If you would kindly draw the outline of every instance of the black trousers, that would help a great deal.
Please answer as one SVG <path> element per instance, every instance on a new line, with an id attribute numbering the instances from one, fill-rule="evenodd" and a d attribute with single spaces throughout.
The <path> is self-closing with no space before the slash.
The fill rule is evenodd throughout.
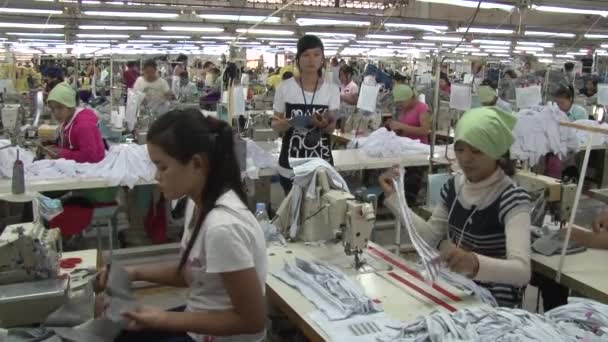
<path id="1" fill-rule="evenodd" d="M 530 282 L 531 285 L 538 287 L 541 292 L 543 303 L 544 313 L 554 308 L 567 304 L 567 301 L 569 293 L 569 288 L 557 283 L 554 279 L 545 276 L 538 273 L 533 273 L 532 278 Z"/>
<path id="2" fill-rule="evenodd" d="M 293 181 L 292 179 L 281 176 L 279 176 L 279 182 L 284 191 L 286 197 L 288 195 L 291 190 L 293 186 Z"/>
<path id="3" fill-rule="evenodd" d="M 418 194 L 422 185 L 423 170 L 420 168 L 407 168 L 406 173 L 404 179 L 405 195 L 407 203 L 411 207 L 417 205 L 417 200 Z"/>
<path id="4" fill-rule="evenodd" d="M 185 332 L 175 332 L 151 330 L 145 330 L 141 331 L 123 331 L 115 340 L 115 342 L 196 342 Z M 182 312 L 185 310 L 185 306 L 172 309 L 168 311 L 178 312 Z"/>

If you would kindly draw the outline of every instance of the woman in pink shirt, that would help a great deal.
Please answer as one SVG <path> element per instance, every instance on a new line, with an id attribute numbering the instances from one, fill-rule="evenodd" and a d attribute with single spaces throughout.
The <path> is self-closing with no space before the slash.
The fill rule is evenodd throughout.
<path id="1" fill-rule="evenodd" d="M 393 87 L 393 97 L 396 107 L 398 115 L 398 121 L 392 120 L 389 124 L 390 129 L 394 131 L 399 135 L 420 141 L 425 144 L 429 143 L 428 137 L 431 127 L 429 111 L 429 107 L 424 102 L 418 101 L 415 92 L 407 85 L 400 84 Z"/>

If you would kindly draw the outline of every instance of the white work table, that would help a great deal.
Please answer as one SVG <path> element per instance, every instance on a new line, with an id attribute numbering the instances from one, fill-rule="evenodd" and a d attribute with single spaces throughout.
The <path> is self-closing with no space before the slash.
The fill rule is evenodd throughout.
<path id="1" fill-rule="evenodd" d="M 328 341 L 327 334 L 308 316 L 317 309 L 313 304 L 296 290 L 270 274 L 282 269 L 285 261 L 292 260 L 296 257 L 309 260 L 314 259 L 328 262 L 342 269 L 352 280 L 358 284 L 371 299 L 379 302 L 386 314 L 395 319 L 407 321 L 429 313 L 434 310 L 447 312 L 468 307 L 484 305 L 475 297 L 467 296 L 462 292 L 440 281 L 437 286 L 432 287 L 404 270 L 414 268 L 413 264 L 372 243 L 364 256 L 372 267 L 365 272 L 360 272 L 353 269 L 352 265 L 354 257 L 345 255 L 341 244 L 328 244 L 324 246 L 306 246 L 302 243 L 294 243 L 284 247 L 272 246 L 268 248 L 268 274 L 266 284 L 267 291 L 266 295 L 271 303 L 285 314 L 306 336 L 310 341 Z M 444 294 L 447 290 L 452 297 Z M 433 301 L 431 297 L 435 298 L 440 304 Z M 436 290 L 439 286 L 444 290 Z"/>
<path id="2" fill-rule="evenodd" d="M 584 252 L 565 256 L 560 283 L 580 294 L 586 297 L 608 304 L 608 250 L 589 249 Z M 554 279 L 557 273 L 560 255 L 548 257 L 536 253 L 532 255 L 532 265 L 533 271 Z"/>

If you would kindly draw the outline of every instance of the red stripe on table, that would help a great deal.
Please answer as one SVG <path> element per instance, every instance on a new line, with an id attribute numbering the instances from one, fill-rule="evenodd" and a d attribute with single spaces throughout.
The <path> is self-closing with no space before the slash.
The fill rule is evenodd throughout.
<path id="1" fill-rule="evenodd" d="M 419 280 L 424 282 L 425 281 L 422 275 L 417 271 L 407 266 L 398 260 L 383 252 L 373 247 L 368 247 L 370 252 L 388 262 L 394 266 L 409 274 Z M 436 283 L 434 283 L 431 287 L 448 298 L 459 303 L 462 299 Z"/>
<path id="2" fill-rule="evenodd" d="M 457 311 L 457 309 L 444 301 L 433 295 L 404 278 L 393 272 L 389 272 L 388 275 L 392 277 L 398 281 L 413 289 L 437 304 L 447 309 L 448 311 L 453 312 Z"/>

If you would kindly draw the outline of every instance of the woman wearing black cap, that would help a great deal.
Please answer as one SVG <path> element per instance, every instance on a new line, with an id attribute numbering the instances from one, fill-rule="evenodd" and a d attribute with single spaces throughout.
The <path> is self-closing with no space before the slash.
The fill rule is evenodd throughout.
<path id="1" fill-rule="evenodd" d="M 307 35 L 298 40 L 295 63 L 300 72 L 300 76 L 289 79 L 282 82 L 276 92 L 273 106 L 275 113 L 272 123 L 273 129 L 283 136 L 281 153 L 279 159 L 280 182 L 286 194 L 290 191 L 292 186 L 293 172 L 289 162 L 289 158 L 322 158 L 333 165 L 330 136 L 335 129 L 335 115 L 340 106 L 340 92 L 338 86 L 329 82 L 325 82 L 322 78 L 325 58 L 323 44 L 317 36 Z"/>

